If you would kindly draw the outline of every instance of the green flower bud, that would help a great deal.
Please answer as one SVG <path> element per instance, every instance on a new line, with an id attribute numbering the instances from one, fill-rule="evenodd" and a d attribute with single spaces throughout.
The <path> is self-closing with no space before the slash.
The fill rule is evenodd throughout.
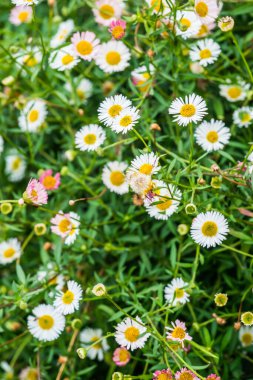
<path id="1" fill-rule="evenodd" d="M 191 203 L 190 203 L 185 206 L 185 210 L 186 214 L 190 214 L 188 215 L 195 214 L 197 212 L 197 208 L 195 204 Z"/>
<path id="2" fill-rule="evenodd" d="M 219 307 L 223 307 L 224 306 L 227 304 L 228 298 L 227 294 L 219 293 L 217 295 L 216 293 L 214 300 L 215 304 Z"/>
<path id="3" fill-rule="evenodd" d="M 21 300 L 21 302 L 20 300 L 18 305 L 21 310 L 26 310 L 28 306 L 28 305 L 25 301 Z"/>
<path id="4" fill-rule="evenodd" d="M 114 372 L 112 376 L 112 380 L 123 380 L 124 379 L 124 375 L 122 373 L 118 372 Z"/>
<path id="5" fill-rule="evenodd" d="M 223 178 L 216 176 L 212 178 L 211 182 L 211 186 L 216 189 L 219 189 L 221 187 L 222 183 L 222 179 Z"/>
<path id="6" fill-rule="evenodd" d="M 2 203 L 0 207 L 1 212 L 3 215 L 7 215 L 11 212 L 13 208 L 11 204 L 12 203 L 5 202 L 7 203 Z"/>
<path id="7" fill-rule="evenodd" d="M 80 349 L 79 347 L 76 351 L 80 359 L 85 359 L 87 354 L 87 350 L 85 348 L 81 347 Z"/>
<path id="8" fill-rule="evenodd" d="M 37 236 L 41 236 L 45 234 L 47 230 L 46 225 L 43 223 L 38 223 L 40 224 L 36 224 L 34 227 L 34 231 Z"/>
<path id="9" fill-rule="evenodd" d="M 104 296 L 107 293 L 106 288 L 102 283 L 99 283 L 95 285 L 92 290 L 92 293 L 98 297 Z"/>
<path id="10" fill-rule="evenodd" d="M 67 175 L 69 171 L 68 167 L 64 166 L 63 166 L 60 172 L 60 173 L 62 176 L 66 176 Z"/>
<path id="11" fill-rule="evenodd" d="M 246 312 L 242 314 L 241 317 L 241 321 L 244 325 L 249 326 L 253 325 L 253 313 L 251 312 Z"/>
<path id="12" fill-rule="evenodd" d="M 178 226 L 177 230 L 179 234 L 179 235 L 183 236 L 187 234 L 189 230 L 189 227 L 185 224 L 182 224 L 178 225 Z"/>
<path id="13" fill-rule="evenodd" d="M 74 331 L 75 330 L 80 330 L 82 326 L 82 321 L 79 319 L 74 319 L 71 324 L 71 325 Z"/>

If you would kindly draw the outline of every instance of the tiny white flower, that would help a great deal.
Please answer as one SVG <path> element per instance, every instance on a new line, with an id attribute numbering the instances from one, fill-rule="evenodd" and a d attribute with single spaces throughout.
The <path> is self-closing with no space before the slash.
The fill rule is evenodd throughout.
<path id="1" fill-rule="evenodd" d="M 195 135 L 197 143 L 206 151 L 209 152 L 219 150 L 224 148 L 224 147 L 229 141 L 231 134 L 229 128 L 225 127 L 224 121 L 211 119 L 211 122 L 204 121 L 196 128 Z"/>
<path id="2" fill-rule="evenodd" d="M 245 99 L 250 88 L 250 84 L 246 83 L 242 80 L 238 78 L 236 82 L 234 83 L 230 80 L 227 81 L 228 84 L 221 85 L 219 86 L 220 90 L 220 95 L 226 98 L 228 101 L 233 102 L 241 101 Z"/>
<path id="3" fill-rule="evenodd" d="M 219 44 L 210 39 L 199 40 L 191 49 L 190 52 L 190 57 L 192 61 L 197 62 L 204 67 L 215 62 L 218 58 L 219 54 L 220 56 L 221 50 Z"/>
<path id="4" fill-rule="evenodd" d="M 1 243 L 0 244 L 0 264 L 6 265 L 14 261 L 20 257 L 22 252 L 21 251 L 21 245 L 17 238 L 11 238 Z"/>
<path id="5" fill-rule="evenodd" d="M 218 16 L 220 11 L 220 8 L 219 8 L 216 0 L 195 0 L 195 4 L 194 9 L 198 18 L 199 18 L 201 22 L 206 22 L 206 23 L 214 21 Z"/>
<path id="6" fill-rule="evenodd" d="M 90 61 L 96 57 L 96 56 L 99 52 L 99 46 L 100 40 L 96 38 L 96 35 L 92 32 L 87 31 L 85 32 L 77 32 L 72 36 L 71 40 L 74 50 L 78 56 L 84 60 L 89 61 Z"/>
<path id="7" fill-rule="evenodd" d="M 65 317 L 60 313 L 51 305 L 41 304 L 32 310 L 33 315 L 28 316 L 28 328 L 31 334 L 36 338 L 41 341 L 52 341 L 58 338 L 61 333 L 64 329 L 65 325 Z"/>
<path id="8" fill-rule="evenodd" d="M 190 38 L 191 37 L 198 33 L 199 30 L 201 26 L 201 23 L 194 12 L 192 11 L 177 11 L 176 16 L 176 20 L 175 27 L 176 35 L 180 36 L 184 39 Z"/>
<path id="9" fill-rule="evenodd" d="M 76 66 L 80 60 L 74 50 L 72 45 L 68 45 L 68 46 L 63 47 L 59 50 L 50 54 L 49 60 L 49 64 L 52 69 L 55 69 L 59 71 L 69 70 Z"/>
<path id="10" fill-rule="evenodd" d="M 142 320 L 137 316 L 134 320 L 128 317 L 118 324 L 116 328 L 115 337 L 116 342 L 121 346 L 125 347 L 132 351 L 138 348 L 143 348 L 146 342 L 150 335 L 149 333 L 146 333 L 147 329 L 143 324 Z"/>
<path id="11" fill-rule="evenodd" d="M 23 179 L 25 175 L 26 166 L 26 162 L 24 157 L 19 153 L 15 150 L 10 150 L 12 151 L 9 151 L 5 158 L 6 162 L 6 164 L 5 171 L 8 177 L 11 182 L 17 182 Z"/>
<path id="12" fill-rule="evenodd" d="M 104 352 L 108 351 L 109 347 L 107 343 L 106 339 L 100 339 L 103 337 L 103 333 L 101 329 L 98 329 L 86 328 L 80 332 L 80 340 L 86 349 L 88 349 L 87 353 L 87 357 L 93 360 L 97 358 L 100 361 L 102 361 L 104 357 Z"/>
<path id="13" fill-rule="evenodd" d="M 117 95 L 106 98 L 100 105 L 98 111 L 98 119 L 103 123 L 108 126 L 112 125 L 116 117 L 119 116 L 122 111 L 133 105 L 132 104 L 131 101 L 126 98 L 125 96 L 121 95 Z"/>
<path id="14" fill-rule="evenodd" d="M 121 133 L 125 134 L 126 133 L 133 128 L 138 121 L 140 117 L 139 112 L 136 108 L 132 106 L 125 109 L 117 116 L 115 118 L 112 125 L 111 124 L 111 129 L 117 133 L 123 132 Z"/>
<path id="15" fill-rule="evenodd" d="M 119 19 L 120 19 L 123 10 L 124 4 L 122 0 L 97 0 L 94 5 L 92 9 L 95 17 L 95 21 L 99 24 L 106 26 L 110 25 L 112 20 Z"/>
<path id="16" fill-rule="evenodd" d="M 31 133 L 37 132 L 40 127 L 44 122 L 47 114 L 47 108 L 45 103 L 44 100 L 40 99 L 36 99 L 29 101 L 21 112 L 21 113 L 18 120 L 19 126 L 23 131 L 28 132 L 33 132 Z"/>
<path id="17" fill-rule="evenodd" d="M 229 231 L 228 223 L 224 216 L 220 213 L 215 211 L 209 211 L 205 213 L 200 213 L 197 217 L 193 219 L 193 222 L 191 228 L 191 235 L 194 241 L 201 246 L 209 248 L 218 245 L 222 244 L 222 241 L 225 240 L 227 235 Z"/>
<path id="18" fill-rule="evenodd" d="M 189 302 L 189 295 L 185 290 L 185 288 L 189 285 L 180 278 L 176 278 L 171 281 L 171 283 L 166 286 L 164 292 L 166 301 L 173 306 L 175 306 L 179 303 L 180 304 L 184 304 L 188 302 Z"/>
<path id="19" fill-rule="evenodd" d="M 39 3 L 39 0 L 12 0 L 12 3 L 18 6 L 23 5 L 30 6 L 34 4 L 35 4 L 35 5 Z"/>
<path id="20" fill-rule="evenodd" d="M 137 171 L 143 174 L 148 175 L 152 175 L 157 173 L 161 168 L 159 165 L 159 157 L 153 152 L 149 153 L 145 153 L 139 156 L 137 156 L 133 161 L 132 159 L 131 165 L 128 170 L 130 172 L 135 172 Z"/>
<path id="21" fill-rule="evenodd" d="M 103 144 L 104 140 L 105 142 L 106 135 L 103 129 L 99 126 L 95 124 L 91 124 L 81 128 L 76 134 L 75 137 L 75 141 L 76 147 L 80 149 L 82 151 L 93 151 Z"/>
<path id="22" fill-rule="evenodd" d="M 107 73 L 119 72 L 124 70 L 129 65 L 129 61 L 131 56 L 129 50 L 122 41 L 110 41 L 102 44 L 100 46 L 99 54 L 95 57 L 96 63 L 100 68 L 100 69 Z"/>
<path id="23" fill-rule="evenodd" d="M 241 128 L 243 127 L 247 127 L 252 123 L 253 119 L 253 108 L 245 106 L 245 107 L 238 108 L 238 109 L 234 111 L 233 116 L 233 121 L 237 126 Z"/>
<path id="24" fill-rule="evenodd" d="M 127 163 L 114 161 L 112 162 L 108 162 L 103 169 L 102 180 L 106 187 L 111 191 L 121 195 L 127 193 L 129 190 L 129 186 L 126 179 L 125 171 L 127 167 Z"/>
<path id="25" fill-rule="evenodd" d="M 50 46 L 53 48 L 55 48 L 63 44 L 74 29 L 74 21 L 71 19 L 70 19 L 63 22 L 59 25 L 58 30 L 54 37 L 52 38 L 50 42 Z"/>
<path id="26" fill-rule="evenodd" d="M 185 99 L 181 98 L 176 98 L 171 104 L 169 110 L 169 114 L 174 115 L 173 120 L 179 124 L 185 126 L 191 122 L 196 123 L 202 120 L 207 113 L 207 108 L 205 100 L 200 96 L 193 93 L 193 94 L 186 96 Z"/>
<path id="27" fill-rule="evenodd" d="M 67 284 L 67 290 L 64 292 L 61 291 L 56 297 L 55 302 L 54 300 L 54 305 L 57 311 L 58 311 L 64 315 L 71 314 L 75 312 L 75 310 L 79 310 L 79 303 L 81 300 L 83 291 L 80 285 L 74 281 L 68 281 Z"/>
<path id="28" fill-rule="evenodd" d="M 253 343 L 253 326 L 242 326 L 239 331 L 239 338 L 242 345 L 242 346 L 247 347 L 252 345 Z"/>
<path id="29" fill-rule="evenodd" d="M 88 99 L 92 94 L 93 89 L 93 85 L 91 81 L 85 78 L 84 78 L 80 81 L 75 79 L 73 80 L 74 86 L 74 90 L 71 85 L 71 84 L 67 82 L 65 85 L 66 90 L 71 93 L 72 91 L 76 91 L 76 93 L 78 97 L 82 102 L 86 103 Z"/>

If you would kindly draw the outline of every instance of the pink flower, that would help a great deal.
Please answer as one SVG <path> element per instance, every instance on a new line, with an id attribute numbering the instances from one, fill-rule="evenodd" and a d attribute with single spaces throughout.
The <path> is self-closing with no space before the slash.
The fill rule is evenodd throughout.
<path id="1" fill-rule="evenodd" d="M 171 369 L 164 369 L 162 370 L 158 370 L 153 373 L 153 380 L 172 380 L 173 378 L 172 374 L 170 370 Z"/>
<path id="2" fill-rule="evenodd" d="M 192 340 L 192 337 L 187 333 L 185 323 L 178 320 L 176 320 L 174 324 L 174 322 L 170 323 L 172 324 L 172 327 L 167 327 L 168 331 L 169 329 L 170 331 L 167 336 L 167 339 L 170 340 L 176 341 L 182 343 L 184 343 L 185 340 L 189 341 Z"/>
<path id="3" fill-rule="evenodd" d="M 126 22 L 122 20 L 113 20 L 112 22 L 111 20 L 110 26 L 108 30 L 112 35 L 113 38 L 117 40 L 121 39 L 124 37 L 125 33 L 126 26 Z"/>
<path id="4" fill-rule="evenodd" d="M 78 56 L 87 61 L 90 61 L 95 58 L 99 50 L 99 48 L 100 40 L 96 38 L 96 36 L 93 32 L 87 31 L 85 32 L 77 32 L 72 36 L 71 40 L 74 50 Z"/>
<path id="5" fill-rule="evenodd" d="M 48 169 L 43 172 L 39 179 L 40 183 L 43 185 L 46 190 L 57 190 L 60 184 L 60 173 L 56 173 L 53 177 L 53 171 L 50 169 Z"/>
<path id="6" fill-rule="evenodd" d="M 24 23 L 28 23 L 31 21 L 32 17 L 32 7 L 22 6 L 16 6 L 11 10 L 9 20 L 11 23 L 17 26 L 22 24 Z"/>
<path id="7" fill-rule="evenodd" d="M 208 380 L 221 380 L 221 378 L 215 374 L 211 374 L 205 379 Z"/>
<path id="8" fill-rule="evenodd" d="M 47 204 L 48 196 L 47 192 L 44 187 L 39 181 L 35 179 L 31 179 L 28 184 L 26 190 L 23 195 L 24 200 L 28 203 L 32 203 L 34 205 L 40 205 Z"/>
<path id="9" fill-rule="evenodd" d="M 180 371 L 176 372 L 175 377 L 176 380 L 183 380 L 187 378 L 187 380 L 200 380 L 194 373 L 186 368 L 182 368 Z"/>
<path id="10" fill-rule="evenodd" d="M 114 363 L 118 366 L 125 366 L 130 360 L 131 356 L 129 351 L 124 347 L 119 347 L 114 351 L 113 355 L 113 359 Z"/>

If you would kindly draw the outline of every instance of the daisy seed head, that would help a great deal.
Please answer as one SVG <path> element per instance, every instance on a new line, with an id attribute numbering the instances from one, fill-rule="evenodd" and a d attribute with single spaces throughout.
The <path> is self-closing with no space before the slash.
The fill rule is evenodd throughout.
<path id="1" fill-rule="evenodd" d="M 221 293 L 219 293 L 215 295 L 214 300 L 215 304 L 219 307 L 223 307 L 224 306 L 227 304 L 228 298 L 227 294 Z"/>
<path id="2" fill-rule="evenodd" d="M 245 326 L 249 326 L 253 325 L 253 313 L 251 312 L 244 312 L 241 316 L 241 321 Z"/>
<path id="3" fill-rule="evenodd" d="M 231 31 L 234 27 L 234 19 L 230 16 L 226 16 L 221 18 L 218 20 L 218 27 L 222 30 L 220 31 L 226 32 Z"/>

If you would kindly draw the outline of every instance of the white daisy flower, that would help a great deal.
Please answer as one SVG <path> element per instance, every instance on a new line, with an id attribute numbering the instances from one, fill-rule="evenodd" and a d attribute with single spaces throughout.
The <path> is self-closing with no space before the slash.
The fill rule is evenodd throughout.
<path id="1" fill-rule="evenodd" d="M 35 4 L 35 5 L 39 3 L 39 0 L 12 0 L 12 3 L 18 6 L 25 5 L 31 5 Z"/>
<path id="2" fill-rule="evenodd" d="M 64 315 L 71 314 L 75 312 L 75 310 L 79 310 L 79 302 L 81 301 L 83 292 L 81 286 L 77 283 L 74 281 L 68 281 L 67 284 L 67 289 L 65 292 L 61 292 L 57 295 L 55 300 L 54 302 L 54 306 L 58 312 L 62 313 Z"/>
<path id="3" fill-rule="evenodd" d="M 121 19 L 120 18 L 122 14 L 124 4 L 123 1 L 119 0 L 97 0 L 92 10 L 95 17 L 95 21 L 100 24 L 105 26 L 109 26 L 113 20 L 117 19 Z"/>
<path id="4" fill-rule="evenodd" d="M 253 119 L 253 108 L 249 107 L 242 107 L 234 111 L 233 116 L 233 122 L 239 127 L 247 127 L 252 123 Z"/>
<path id="5" fill-rule="evenodd" d="M 190 56 L 191 60 L 195 62 L 197 61 L 201 65 L 205 67 L 210 64 L 214 63 L 218 58 L 219 54 L 220 56 L 221 50 L 219 44 L 210 39 L 199 40 L 191 49 L 190 52 Z"/>
<path id="6" fill-rule="evenodd" d="M 55 69 L 59 71 L 69 70 L 71 69 L 78 64 L 80 60 L 77 56 L 76 52 L 74 50 L 72 45 L 68 45 L 68 46 L 63 47 L 59 50 L 55 52 L 52 52 L 49 57 L 49 64 L 52 69 Z"/>
<path id="7" fill-rule="evenodd" d="M 77 55 L 78 56 L 84 60 L 90 61 L 95 58 L 95 57 L 99 51 L 99 48 L 100 40 L 96 38 L 96 36 L 93 32 L 87 31 L 85 32 L 77 32 L 72 36 L 71 41 L 74 49 Z"/>
<path id="8" fill-rule="evenodd" d="M 39 377 L 38 369 L 37 368 L 27 367 L 23 369 L 22 369 L 20 373 L 19 374 L 19 380 L 37 380 Z"/>
<path id="9" fill-rule="evenodd" d="M 180 278 L 176 278 L 171 281 L 171 283 L 166 286 L 164 292 L 166 301 L 173 306 L 176 306 L 178 303 L 183 305 L 184 304 L 188 302 L 189 302 L 189 295 L 185 290 L 185 288 L 189 285 Z"/>
<path id="10" fill-rule="evenodd" d="M 201 22 L 206 23 L 212 22 L 213 21 L 218 17 L 220 10 L 217 4 L 217 0 L 195 0 L 195 4 L 194 9 L 197 15 Z"/>
<path id="11" fill-rule="evenodd" d="M 84 126 L 76 133 L 75 137 L 75 141 L 76 147 L 80 149 L 82 151 L 93 151 L 103 144 L 104 140 L 105 142 L 106 135 L 103 129 L 99 126 L 95 124 L 89 124 L 91 125 Z"/>
<path id="12" fill-rule="evenodd" d="M 119 41 L 110 41 L 102 44 L 100 46 L 99 54 L 95 57 L 96 63 L 100 68 L 100 69 L 107 73 L 119 72 L 124 70 L 129 64 L 130 57 L 131 57 L 129 49 L 125 46 L 123 42 Z"/>
<path id="13" fill-rule="evenodd" d="M 155 71 L 155 67 L 151 64 L 150 65 L 149 63 L 148 68 L 144 65 L 137 68 L 131 72 L 131 76 L 133 84 L 142 92 L 144 92 L 144 93 L 148 91 L 152 85 L 151 79 Z"/>
<path id="14" fill-rule="evenodd" d="M 116 117 L 119 116 L 122 111 L 133 105 L 132 104 L 131 101 L 126 98 L 125 96 L 121 95 L 117 95 L 106 98 L 100 105 L 98 111 L 98 119 L 103 123 L 108 126 L 112 125 Z"/>
<path id="15" fill-rule="evenodd" d="M 231 83 L 231 80 L 229 80 L 227 85 L 221 85 L 219 86 L 220 90 L 220 95 L 226 98 L 228 101 L 233 102 L 241 101 L 245 99 L 247 95 L 247 93 L 250 88 L 250 84 L 246 83 L 242 80 L 239 79 L 237 82 L 239 83 Z"/>
<path id="16" fill-rule="evenodd" d="M 28 132 L 37 132 L 40 126 L 44 123 L 47 113 L 47 109 L 44 100 L 40 99 L 35 99 L 30 101 L 29 101 L 21 112 L 21 113 L 18 119 L 19 126 L 23 131 Z"/>
<path id="17" fill-rule="evenodd" d="M 22 6 L 17 6 L 15 7 L 11 10 L 9 19 L 12 24 L 18 26 L 24 23 L 29 23 L 32 19 L 32 8 L 30 7 L 25 6 L 21 5 Z"/>
<path id="18" fill-rule="evenodd" d="M 0 243 L 0 264 L 6 265 L 7 264 L 12 262 L 17 259 L 21 256 L 21 246 L 17 238 L 12 238 Z"/>
<path id="19" fill-rule="evenodd" d="M 197 144 L 201 146 L 205 151 L 209 152 L 219 150 L 224 148 L 224 147 L 229 141 L 231 134 L 229 128 L 225 127 L 224 121 L 211 119 L 211 122 L 204 121 L 196 128 L 195 133 Z"/>
<path id="20" fill-rule="evenodd" d="M 125 134 L 126 133 L 134 127 L 140 117 L 139 112 L 134 106 L 125 109 L 116 117 L 115 118 L 112 125 L 111 124 L 111 129 L 117 133 L 123 132 L 121 133 Z"/>
<path id="21" fill-rule="evenodd" d="M 201 246 L 209 248 L 218 245 L 222 244 L 222 241 L 225 240 L 227 235 L 229 231 L 228 223 L 224 216 L 220 213 L 215 211 L 209 211 L 205 213 L 200 213 L 197 217 L 193 219 L 193 222 L 191 228 L 191 235 L 194 241 Z"/>
<path id="22" fill-rule="evenodd" d="M 31 69 L 41 63 L 43 55 L 42 54 L 39 47 L 34 47 L 28 46 L 26 50 L 22 49 L 20 49 L 18 53 L 15 56 L 15 58 L 18 64 L 22 66 L 26 67 L 29 69 Z"/>
<path id="23" fill-rule="evenodd" d="M 175 341 L 183 344 L 184 346 L 184 341 L 191 341 L 192 339 L 192 338 L 187 332 L 186 326 L 185 323 L 177 319 L 175 322 L 171 322 L 172 327 L 166 327 L 167 331 L 168 329 L 169 331 L 166 337 L 169 340 Z"/>
<path id="24" fill-rule="evenodd" d="M 65 214 L 61 211 L 59 211 L 59 213 L 49 221 L 52 223 L 51 230 L 52 232 L 63 238 L 66 245 L 71 245 L 76 239 L 79 233 L 80 218 L 78 214 L 71 212 L 67 214 Z"/>
<path id="25" fill-rule="evenodd" d="M 4 141 L 2 136 L 0 134 L 0 154 L 3 152 L 4 148 Z"/>
<path id="26" fill-rule="evenodd" d="M 126 179 L 125 170 L 126 170 L 128 165 L 126 163 L 122 162 L 112 161 L 114 162 L 109 162 L 104 166 L 102 176 L 102 180 L 105 186 L 111 191 L 121 195 L 127 193 L 129 190 L 129 186 Z"/>
<path id="27" fill-rule="evenodd" d="M 61 333 L 64 329 L 65 325 L 65 317 L 60 313 L 51 305 L 41 304 L 32 310 L 33 315 L 28 316 L 28 328 L 31 334 L 36 338 L 41 341 L 52 341 L 58 338 Z"/>
<path id="28" fill-rule="evenodd" d="M 131 165 L 128 170 L 130 172 L 136 172 L 136 171 L 146 175 L 152 175 L 157 173 L 161 168 L 159 165 L 159 157 L 153 152 L 149 153 L 146 153 L 139 156 L 132 160 Z"/>
<path id="29" fill-rule="evenodd" d="M 76 91 L 76 93 L 78 97 L 82 102 L 86 103 L 88 98 L 92 95 L 93 89 L 93 85 L 91 81 L 85 78 L 84 78 L 80 80 L 73 79 L 74 85 L 74 91 L 70 83 L 67 82 L 64 87 L 65 87 L 68 92 Z"/>
<path id="30" fill-rule="evenodd" d="M 88 349 L 87 353 L 87 357 L 93 360 L 97 358 L 100 361 L 102 361 L 104 357 L 104 352 L 108 351 L 109 347 L 107 343 L 106 339 L 101 339 L 103 336 L 103 331 L 100 329 L 85 328 L 85 329 L 81 331 L 80 336 L 80 342 L 84 344 L 84 348 Z M 95 342 L 100 341 L 97 343 Z"/>
<path id="31" fill-rule="evenodd" d="M 153 180 L 152 183 L 153 187 L 151 191 L 147 195 L 144 201 L 144 205 L 149 215 L 154 218 L 160 220 L 167 220 L 171 215 L 177 211 L 182 195 L 181 191 L 173 185 L 169 184 L 168 185 L 164 182 L 159 180 Z"/>
<path id="32" fill-rule="evenodd" d="M 242 345 L 242 346 L 247 347 L 252 345 L 253 343 L 253 326 L 242 326 L 239 331 L 239 338 Z"/>
<path id="33" fill-rule="evenodd" d="M 201 26 L 201 23 L 194 12 L 192 11 L 178 11 L 176 14 L 176 20 L 175 27 L 176 35 L 181 36 L 182 36 L 183 39 L 187 39 L 197 34 Z"/>
<path id="34" fill-rule="evenodd" d="M 202 23 L 198 31 L 195 35 L 191 36 L 194 38 L 202 38 L 208 36 L 211 32 L 216 26 L 216 23 L 214 22 L 211 22 L 207 23 Z"/>
<path id="35" fill-rule="evenodd" d="M 71 19 L 70 19 L 63 22 L 59 25 L 58 30 L 54 37 L 52 38 L 50 42 L 50 46 L 53 48 L 55 48 L 63 44 L 74 29 L 74 21 Z"/>
<path id="36" fill-rule="evenodd" d="M 70 212 L 69 214 L 71 226 L 71 228 L 68 232 L 68 234 L 66 238 L 65 239 L 64 243 L 69 246 L 69 245 L 73 244 L 79 234 L 80 218 L 80 216 L 74 212 Z"/>
<path id="37" fill-rule="evenodd" d="M 127 174 L 126 178 L 129 185 L 132 191 L 137 194 L 143 197 L 150 191 L 152 190 L 152 180 L 150 175 L 143 174 L 138 171 L 136 172 L 128 171 Z"/>
<path id="38" fill-rule="evenodd" d="M 16 182 L 21 180 L 25 177 L 26 163 L 25 158 L 15 150 L 11 150 L 6 156 L 5 158 L 6 162 L 5 172 L 9 178 L 10 182 Z"/>
<path id="39" fill-rule="evenodd" d="M 134 320 L 127 318 L 117 325 L 116 329 L 115 338 L 116 342 L 121 346 L 128 348 L 127 349 L 132 351 L 138 348 L 143 348 L 146 342 L 150 335 L 149 333 L 146 333 L 147 330 L 142 321 L 138 316 Z"/>
<path id="40" fill-rule="evenodd" d="M 39 270 L 37 273 L 37 278 L 39 282 L 46 284 L 46 283 L 51 286 L 55 286 L 55 290 L 58 291 L 62 291 L 65 283 L 64 278 L 65 277 L 61 274 L 58 274 L 55 272 L 54 265 L 53 263 L 47 263 L 45 270 L 44 268 Z"/>
<path id="41" fill-rule="evenodd" d="M 191 122 L 196 123 L 202 120 L 207 113 L 207 108 L 205 100 L 200 96 L 193 93 L 193 94 L 186 96 L 185 99 L 181 98 L 176 98 L 171 104 L 169 110 L 169 114 L 174 115 L 173 120 L 179 124 L 185 126 Z"/>

